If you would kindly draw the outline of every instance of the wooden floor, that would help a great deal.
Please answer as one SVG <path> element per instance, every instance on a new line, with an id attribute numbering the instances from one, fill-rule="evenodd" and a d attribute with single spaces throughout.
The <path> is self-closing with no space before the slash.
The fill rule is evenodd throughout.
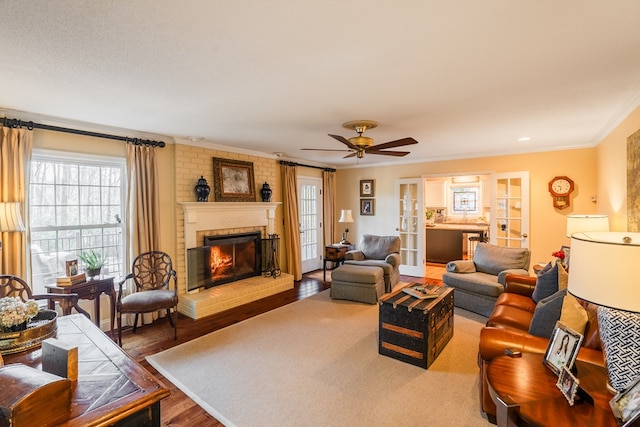
<path id="1" fill-rule="evenodd" d="M 146 361 L 145 357 L 252 317 L 257 315 L 313 295 L 330 288 L 330 283 L 307 277 L 306 274 L 300 282 L 295 282 L 293 289 L 235 308 L 196 321 L 179 314 L 178 327 L 178 340 L 173 340 L 173 331 L 166 318 L 158 320 L 152 324 L 138 328 L 135 334 L 130 330 L 123 330 L 123 347 L 126 352 L 166 385 L 171 391 L 171 395 L 161 402 L 162 426 L 194 426 L 203 427 L 223 425 L 205 411 L 192 400 L 159 373 Z M 402 276 L 400 280 L 424 283 L 424 279 L 406 276 Z"/>

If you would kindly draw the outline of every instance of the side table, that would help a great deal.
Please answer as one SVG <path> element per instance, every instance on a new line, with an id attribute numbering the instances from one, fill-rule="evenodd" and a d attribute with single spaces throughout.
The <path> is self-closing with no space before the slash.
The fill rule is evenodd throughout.
<path id="1" fill-rule="evenodd" d="M 605 427 L 618 425 L 608 403 L 614 396 L 606 389 L 607 375 L 606 368 L 576 360 L 577 374 L 581 386 L 593 399 L 593 404 L 582 401 L 576 401 L 575 405 L 571 406 L 556 385 L 558 377 L 542 363 L 543 354 L 523 353 L 521 357 L 498 356 L 489 363 L 487 374 L 489 392 L 497 408 L 497 423 L 499 427 L 527 425 L 580 426 L 591 425 Z"/>
<path id="2" fill-rule="evenodd" d="M 57 294 L 64 294 L 77 293 L 79 299 L 94 300 L 94 323 L 100 328 L 100 295 L 104 293 L 109 296 L 110 302 L 110 319 L 111 337 L 114 338 L 114 326 L 115 314 L 116 294 L 114 286 L 114 278 L 105 276 L 97 276 L 84 282 L 75 284 L 69 286 L 45 285 L 48 293 Z M 71 306 L 66 301 L 62 301 L 60 304 L 64 316 L 71 314 Z M 54 305 L 56 301 L 49 301 L 49 309 L 55 309 Z"/>
<path id="3" fill-rule="evenodd" d="M 332 262 L 334 268 L 344 263 L 345 255 L 347 251 L 351 249 L 351 245 L 336 244 L 332 244 L 325 247 L 325 255 L 323 261 L 323 280 L 326 281 L 327 261 Z"/>

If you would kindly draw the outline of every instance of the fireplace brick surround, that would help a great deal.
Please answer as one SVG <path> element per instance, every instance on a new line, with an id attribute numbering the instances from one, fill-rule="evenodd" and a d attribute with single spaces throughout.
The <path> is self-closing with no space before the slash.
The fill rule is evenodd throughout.
<path id="1" fill-rule="evenodd" d="M 234 233 L 246 229 L 261 230 L 264 237 L 275 232 L 275 211 L 281 203 L 275 202 L 186 202 L 181 204 L 184 214 L 184 232 L 185 250 L 183 254 L 183 261 L 186 266 L 186 249 L 203 245 L 201 236 L 205 234 L 217 234 Z M 187 293 L 185 284 L 179 292 L 178 312 L 194 319 L 198 319 L 293 288 L 293 276 L 284 272 L 278 278 L 257 276 L 206 289 Z"/>

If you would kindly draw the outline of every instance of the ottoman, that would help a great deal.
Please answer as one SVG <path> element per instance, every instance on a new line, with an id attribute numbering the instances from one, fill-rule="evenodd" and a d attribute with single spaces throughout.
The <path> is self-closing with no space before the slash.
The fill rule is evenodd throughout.
<path id="1" fill-rule="evenodd" d="M 385 289 L 384 276 L 382 268 L 375 266 L 365 266 L 350 264 L 344 264 L 332 271 L 332 280 L 330 294 L 333 299 L 344 299 L 372 304 L 376 304 L 378 300 L 384 293 Z"/>

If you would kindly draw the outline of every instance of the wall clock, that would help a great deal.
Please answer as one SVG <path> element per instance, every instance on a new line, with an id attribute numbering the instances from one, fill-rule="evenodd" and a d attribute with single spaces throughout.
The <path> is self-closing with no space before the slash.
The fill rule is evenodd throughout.
<path id="1" fill-rule="evenodd" d="M 569 178 L 565 176 L 556 176 L 550 181 L 548 185 L 549 191 L 553 198 L 553 206 L 558 209 L 564 209 L 570 206 L 570 195 L 574 190 L 574 182 Z"/>

